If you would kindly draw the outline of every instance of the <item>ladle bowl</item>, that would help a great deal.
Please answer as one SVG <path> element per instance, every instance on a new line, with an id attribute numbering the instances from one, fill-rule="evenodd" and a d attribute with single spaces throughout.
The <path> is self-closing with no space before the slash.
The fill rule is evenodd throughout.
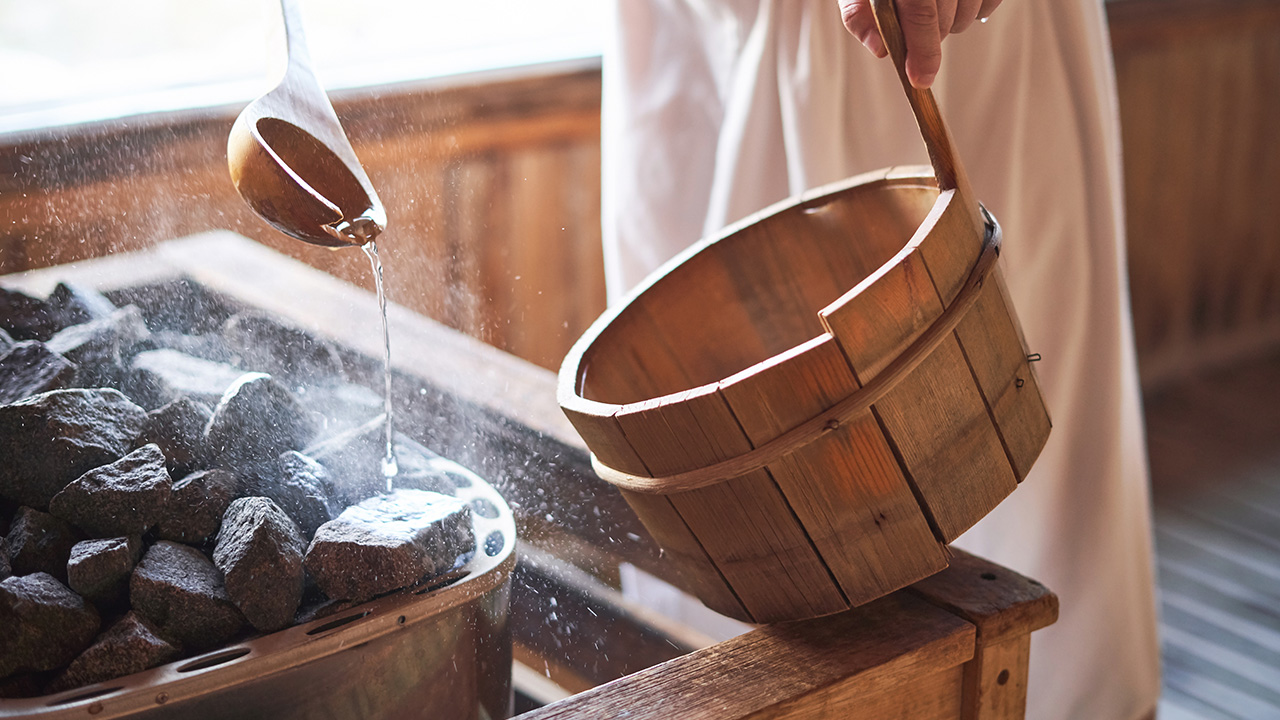
<path id="1" fill-rule="evenodd" d="M 296 0 L 281 0 L 288 59 L 284 76 L 274 89 L 252 102 L 240 113 L 228 137 L 228 167 L 235 188 L 255 212 L 275 228 L 296 239 L 323 246 L 336 247 L 362 245 L 373 240 L 386 227 L 386 214 L 328 99 L 312 70 Z"/>

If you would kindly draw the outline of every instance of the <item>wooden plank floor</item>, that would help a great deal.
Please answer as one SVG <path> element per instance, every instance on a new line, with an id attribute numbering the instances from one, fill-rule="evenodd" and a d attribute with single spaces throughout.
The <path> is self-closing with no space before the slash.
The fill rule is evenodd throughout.
<path id="1" fill-rule="evenodd" d="M 1159 720 L 1280 720 L 1280 356 L 1172 385 L 1147 396 L 1146 407 L 1155 507 L 1156 537 L 1162 613 L 1161 625 L 1164 668 L 1164 690 Z"/>

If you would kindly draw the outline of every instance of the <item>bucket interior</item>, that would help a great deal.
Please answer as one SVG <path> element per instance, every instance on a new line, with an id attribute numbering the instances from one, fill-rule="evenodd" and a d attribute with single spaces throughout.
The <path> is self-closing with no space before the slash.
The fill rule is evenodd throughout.
<path id="1" fill-rule="evenodd" d="M 755 219 L 702 248 L 631 300 L 601 332 L 582 355 L 576 389 L 583 399 L 612 404 L 629 404 L 714 383 L 805 342 L 825 332 L 817 313 L 894 257 L 904 247 L 927 216 L 939 194 L 930 177 L 916 177 L 854 185 L 793 204 Z"/>

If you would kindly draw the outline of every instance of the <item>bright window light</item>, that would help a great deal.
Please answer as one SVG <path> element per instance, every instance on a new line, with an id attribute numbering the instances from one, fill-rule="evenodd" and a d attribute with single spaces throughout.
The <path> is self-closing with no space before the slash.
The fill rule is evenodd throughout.
<path id="1" fill-rule="evenodd" d="M 219 0 L 210 3 L 175 0 L 0 0 L 0 132 L 133 114 L 245 101 L 269 89 L 281 73 L 284 54 L 279 5 L 272 0 Z M 429 78 L 476 71 L 598 56 L 607 0 L 300 0 L 311 53 L 320 81 L 329 89 Z"/>

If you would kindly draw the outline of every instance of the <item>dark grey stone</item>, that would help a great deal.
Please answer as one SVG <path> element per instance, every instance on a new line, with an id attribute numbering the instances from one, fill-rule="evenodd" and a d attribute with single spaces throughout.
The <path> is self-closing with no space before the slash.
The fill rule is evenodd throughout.
<path id="1" fill-rule="evenodd" d="M 385 455 L 385 423 L 378 417 L 352 429 L 330 437 L 306 448 L 304 454 L 318 462 L 326 468 L 342 505 L 351 505 L 385 490 L 386 480 L 382 473 L 382 460 Z"/>
<path id="2" fill-rule="evenodd" d="M 16 343 L 0 356 L 0 405 L 11 403 L 39 393 L 66 388 L 72 385 L 77 375 L 77 366 L 39 341 L 32 340 Z"/>
<path id="3" fill-rule="evenodd" d="M 166 466 L 173 477 L 180 477 L 207 466 L 210 454 L 204 440 L 204 431 L 213 413 L 209 407 L 188 397 L 181 397 L 149 413 L 136 442 L 138 446 L 153 443 L 159 447 L 166 459 Z"/>
<path id="4" fill-rule="evenodd" d="M 96 289 L 75 283 L 59 282 L 46 301 L 64 327 L 103 319 L 111 316 L 119 308 Z"/>
<path id="5" fill-rule="evenodd" d="M 15 340 L 47 340 L 61 327 L 55 309 L 50 306 L 45 299 L 34 297 L 22 291 L 0 287 L 0 326 Z"/>
<path id="6" fill-rule="evenodd" d="M 193 547 L 167 541 L 158 541 L 149 548 L 136 568 L 130 580 L 130 598 L 133 609 L 156 627 L 163 637 L 178 642 L 185 650 L 199 651 L 215 647 L 233 639 L 243 628 L 246 621 L 227 593 L 222 574 L 206 556 Z"/>
<path id="7" fill-rule="evenodd" d="M 51 498 L 72 481 L 92 469 L 119 459 L 130 450 L 146 418 L 146 412 L 115 389 L 69 389 L 43 393 L 0 407 L 0 454 L 5 460 L 0 466 L 0 495 L 17 503 L 47 510 Z"/>
<path id="8" fill-rule="evenodd" d="M 352 429 L 381 416 L 384 410 L 384 399 L 382 395 L 362 385 L 345 382 L 340 383 L 311 385 L 298 395 L 302 404 L 323 420 L 319 432 L 324 437 L 330 437 Z"/>
<path id="9" fill-rule="evenodd" d="M 306 553 L 305 566 L 322 590 L 331 598 L 363 600 L 412 584 L 423 578 L 452 568 L 461 557 L 473 551 L 475 546 L 468 506 L 455 498 L 419 490 L 397 490 L 392 493 L 373 497 L 347 509 L 337 518 L 320 527 Z"/>
<path id="10" fill-rule="evenodd" d="M 231 314 L 224 301 L 195 280 L 185 277 L 144 285 L 134 285 L 104 293 L 112 302 L 121 307 L 132 304 L 141 307 L 152 331 L 178 331 L 198 334 L 216 332 Z"/>
<path id="11" fill-rule="evenodd" d="M 222 364 L 236 365 L 237 355 L 227 344 L 221 333 L 190 334 L 169 330 L 153 332 L 150 341 L 151 349 L 167 348 L 194 357 Z"/>
<path id="12" fill-rule="evenodd" d="M 43 672 L 53 670 L 66 665 L 89 645 L 100 628 L 99 615 L 93 606 L 47 573 L 36 573 L 31 575 L 10 577 L 0 582 L 0 678 L 21 671 Z"/>
<path id="13" fill-rule="evenodd" d="M 124 536 L 112 538 L 83 540 L 71 549 L 70 557 L 66 565 L 67 583 L 72 589 L 100 608 L 110 608 L 121 607 L 127 603 L 129 579 L 141 556 L 143 545 L 140 536 Z"/>
<path id="14" fill-rule="evenodd" d="M 149 333 L 140 309 L 135 306 L 130 306 L 118 310 L 108 316 L 68 327 L 55 334 L 48 342 L 49 347 L 80 368 L 75 382 L 82 387 L 121 386 L 125 376 L 125 365 L 133 347 L 147 338 Z"/>
<path id="15" fill-rule="evenodd" d="M 82 533 L 65 521 L 50 514 L 24 506 L 17 513 L 10 529 L 4 540 L 4 544 L 9 560 L 12 574 L 21 576 L 39 572 L 47 573 L 65 583 L 67 576 L 67 564 L 74 545 L 85 537 Z"/>
<path id="16" fill-rule="evenodd" d="M 160 520 L 170 497 L 172 482 L 165 465 L 164 456 L 156 445 L 150 443 L 114 462 L 89 471 L 68 485 L 51 500 L 49 512 L 70 522 L 94 537 L 114 537 L 124 535 L 142 535 Z"/>
<path id="17" fill-rule="evenodd" d="M 334 382 L 344 378 L 343 364 L 337 351 L 333 345 L 302 330 L 286 325 L 273 315 L 259 311 L 247 311 L 231 316 L 224 325 L 222 333 L 228 344 L 239 356 L 243 367 L 270 374 L 293 384 L 299 383 Z"/>
<path id="18" fill-rule="evenodd" d="M 302 452 L 324 466 L 329 473 L 339 503 L 345 507 L 386 491 L 387 480 L 382 471 L 382 462 L 386 452 L 385 439 L 385 422 L 382 415 L 357 427 L 328 438 L 309 447 Z M 457 482 L 441 469 L 438 455 L 401 433 L 395 433 L 393 447 L 399 470 L 393 481 L 395 487 L 451 494 L 456 490 Z"/>
<path id="19" fill-rule="evenodd" d="M 245 373 L 231 365 L 215 362 L 168 349 L 158 349 L 138 353 L 132 360 L 128 387 L 130 394 L 146 407 L 157 408 L 185 396 L 211 407 L 216 405 L 230 386 Z"/>
<path id="20" fill-rule="evenodd" d="M 262 486 L 252 493 L 262 495 L 271 499 L 295 522 L 305 538 L 309 540 L 320 526 L 341 512 L 341 506 L 334 497 L 334 488 L 323 465 L 296 451 L 287 451 L 279 457 L 278 465 L 279 473 L 273 482 L 258 482 Z"/>
<path id="21" fill-rule="evenodd" d="M 295 524 L 274 502 L 264 497 L 244 497 L 233 501 L 225 514 L 213 554 L 214 563 L 224 575 L 227 592 L 248 621 L 259 631 L 269 632 L 289 626 L 302 598 L 304 579 L 303 560 L 306 544 Z"/>
<path id="22" fill-rule="evenodd" d="M 17 673 L 6 678 L 0 679 L 0 698 L 9 699 L 31 698 L 46 694 L 45 689 L 50 673 L 31 673 Z"/>
<path id="23" fill-rule="evenodd" d="M 237 494 L 239 479 L 232 473 L 224 469 L 217 468 L 191 473 L 174 484 L 168 505 L 155 529 L 156 536 L 161 539 L 199 545 L 215 536 L 221 524 L 224 513 Z"/>
<path id="24" fill-rule="evenodd" d="M 0 328 L 0 353 L 6 352 L 17 342 L 2 328 Z"/>
<path id="25" fill-rule="evenodd" d="M 137 613 L 129 612 L 97 637 L 89 647 L 72 661 L 65 671 L 55 678 L 48 688 L 48 692 L 59 692 L 94 683 L 102 682 L 145 670 L 176 660 L 181 656 L 180 649 L 164 639 Z"/>
<path id="26" fill-rule="evenodd" d="M 314 419 L 298 402 L 294 395 L 282 383 L 263 373 L 245 373 L 229 388 L 215 408 L 205 434 L 206 442 L 218 458 L 218 465 L 231 468 L 246 464 L 263 463 L 274 464 L 281 453 L 302 448 L 310 441 L 314 433 Z"/>
<path id="27" fill-rule="evenodd" d="M 299 609 L 294 620 L 295 625 L 303 624 L 328 617 L 359 605 L 363 601 L 345 600 L 337 600 L 322 598 L 310 603 L 305 602 Z"/>

